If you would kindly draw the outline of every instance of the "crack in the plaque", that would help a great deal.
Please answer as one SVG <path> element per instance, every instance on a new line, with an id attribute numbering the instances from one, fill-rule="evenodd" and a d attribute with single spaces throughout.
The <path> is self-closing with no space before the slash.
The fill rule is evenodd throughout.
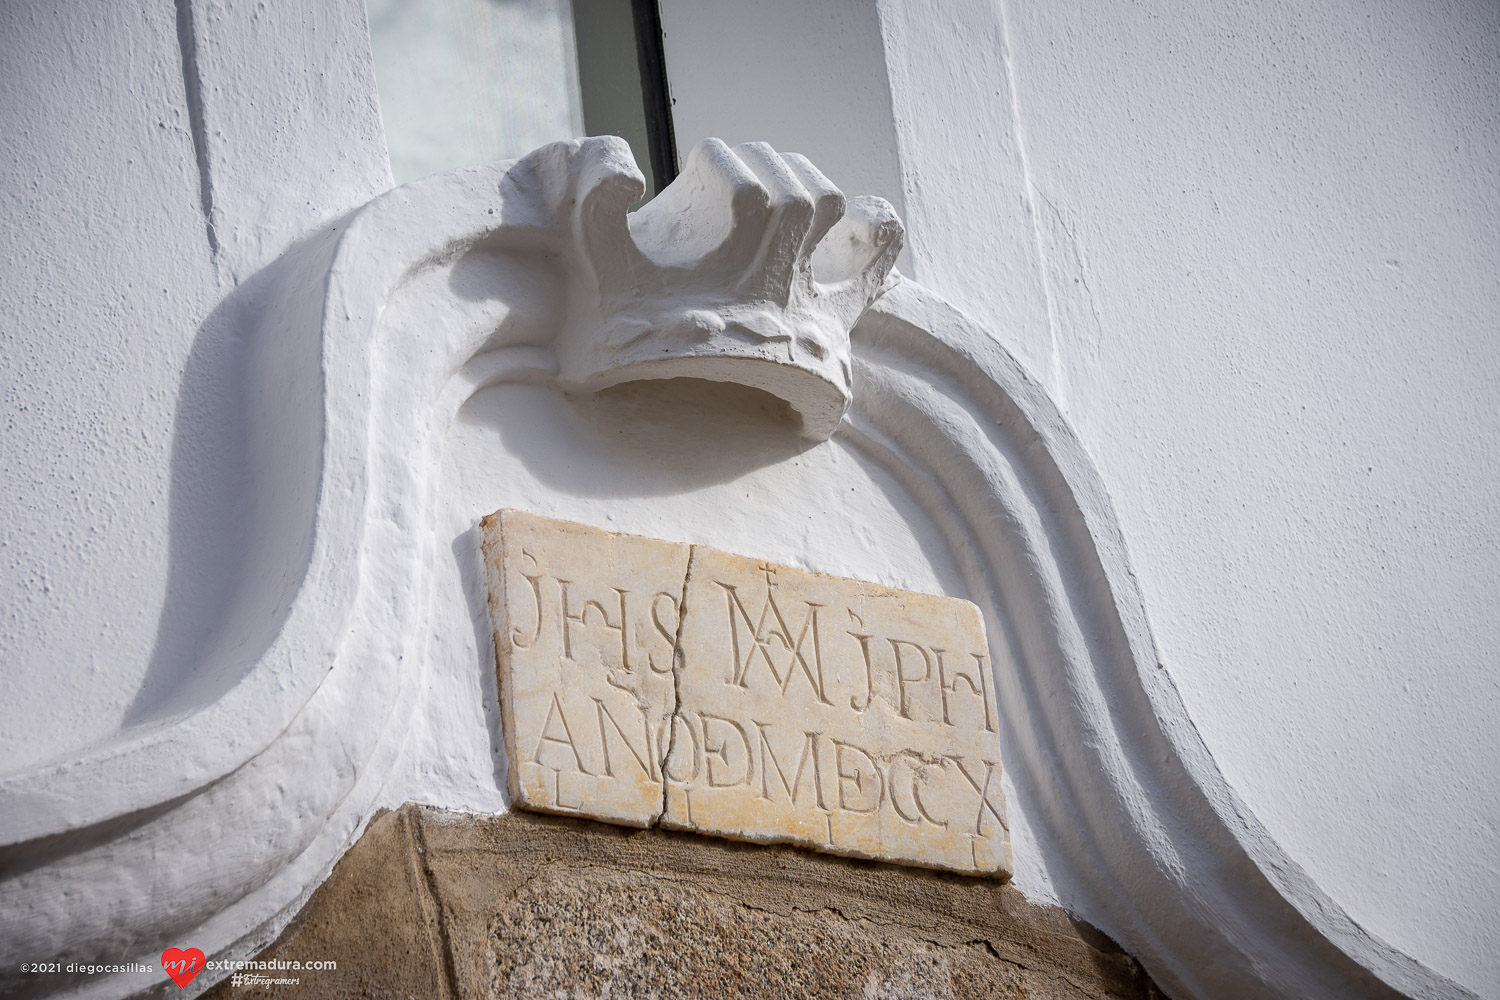
<path id="1" fill-rule="evenodd" d="M 687 597 L 697 546 L 690 545 L 678 609 L 678 619 L 673 648 L 672 678 L 673 684 L 673 699 L 668 719 L 668 735 L 666 750 L 661 759 L 660 770 L 662 786 L 661 810 L 651 824 L 651 828 L 659 827 L 667 815 L 670 781 L 667 766 L 675 749 L 676 739 L 676 721 L 681 703 L 681 672 L 683 668 L 682 637 L 687 614 Z"/>

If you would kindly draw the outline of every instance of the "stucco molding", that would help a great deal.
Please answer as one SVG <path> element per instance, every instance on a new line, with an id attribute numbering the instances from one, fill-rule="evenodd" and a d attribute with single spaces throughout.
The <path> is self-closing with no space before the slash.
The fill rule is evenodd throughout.
<path id="1" fill-rule="evenodd" d="M 842 432 L 880 460 L 916 495 L 961 558 L 976 600 L 989 611 L 999 701 L 1005 704 L 1006 762 L 1038 826 L 1067 872 L 1054 872 L 1070 907 L 1118 938 L 1175 997 L 1473 998 L 1474 994 L 1364 930 L 1282 849 L 1224 778 L 1189 716 L 1157 649 L 1106 489 L 1089 457 L 1049 394 L 990 333 L 941 297 L 913 282 L 903 280 L 876 301 L 855 332 L 856 400 Z"/>
<path id="2" fill-rule="evenodd" d="M 1363 932 L 1287 858 L 1221 777 L 1160 663 L 1105 487 L 1057 407 L 992 335 L 931 292 L 888 273 L 901 237 L 889 205 L 862 200 L 837 227 L 830 219 L 843 198 L 809 166 L 760 147 L 709 146 L 661 206 L 716 219 L 715 236 L 673 258 L 666 214 L 620 224 L 637 177 L 615 140 L 579 140 L 547 147 L 522 160 L 444 174 L 391 192 L 299 244 L 263 277 L 278 292 L 254 322 L 251 416 L 256 552 L 246 565 L 232 620 L 250 623 L 207 669 L 242 670 L 241 680 L 217 701 L 147 731 L 128 732 L 89 754 L 0 779 L 0 941 L 5 942 L 0 988 L 93 997 L 179 992 L 159 975 L 16 980 L 18 962 L 61 953 L 76 961 L 148 962 L 187 938 L 216 958 L 244 957 L 270 941 L 365 824 L 401 746 L 420 671 L 431 565 L 447 554 L 431 526 L 443 440 L 461 405 L 483 387 L 507 380 L 590 389 L 631 378 L 688 375 L 741 382 L 786 398 L 815 439 L 835 433 L 891 470 L 943 532 L 986 616 L 1006 727 L 1005 760 L 1036 824 L 1067 866 L 1066 903 L 1120 939 L 1175 996 L 1468 997 L 1462 989 Z M 712 315 L 669 369 L 646 366 L 627 349 L 656 337 L 661 316 Z M 501 264 L 460 295 L 457 266 L 479 251 Z M 644 309 L 619 305 L 633 277 L 652 292 Z M 817 335 L 826 353 L 768 350 Z M 828 234 L 836 248 L 820 259 L 814 234 Z"/>

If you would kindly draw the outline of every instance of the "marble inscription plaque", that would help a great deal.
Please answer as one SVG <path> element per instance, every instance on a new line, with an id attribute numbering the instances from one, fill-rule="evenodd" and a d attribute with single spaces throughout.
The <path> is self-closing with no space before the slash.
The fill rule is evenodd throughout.
<path id="1" fill-rule="evenodd" d="M 794 843 L 828 852 L 973 873 L 1009 875 L 1011 859 L 997 735 L 998 715 L 982 618 L 972 603 L 790 568 L 709 548 L 630 536 L 507 509 L 483 519 L 483 537 L 512 798 L 526 808 L 646 827 L 656 825 L 766 843 Z"/>

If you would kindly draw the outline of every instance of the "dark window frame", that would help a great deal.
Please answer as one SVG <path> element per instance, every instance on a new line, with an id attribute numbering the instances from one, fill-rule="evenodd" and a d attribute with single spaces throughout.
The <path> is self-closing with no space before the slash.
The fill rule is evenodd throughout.
<path id="1" fill-rule="evenodd" d="M 658 193 L 676 178 L 679 168 L 672 118 L 670 90 L 667 75 L 660 15 L 657 0 L 631 0 L 638 62 L 651 165 L 655 186 L 654 193 Z"/>

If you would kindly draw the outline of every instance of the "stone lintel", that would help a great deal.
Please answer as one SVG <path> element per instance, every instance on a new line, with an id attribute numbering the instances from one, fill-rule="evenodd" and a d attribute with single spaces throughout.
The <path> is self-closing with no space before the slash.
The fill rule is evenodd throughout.
<path id="1" fill-rule="evenodd" d="M 959 1000 L 1020 996 L 1041 1000 L 1158 1000 L 1162 997 L 1135 961 L 1101 933 L 1056 908 L 1031 904 L 1009 883 L 820 855 L 784 847 L 762 848 L 661 830 L 642 830 L 518 811 L 496 817 L 469 816 L 409 805 L 377 817 L 283 934 L 255 961 L 332 960 L 337 968 L 286 973 L 301 982 L 254 993 L 311 1000 L 371 997 L 500 1000 L 534 996 L 711 997 L 732 1000 L 932 997 Z M 206 995 L 213 1000 L 237 1000 L 252 992 L 226 978 Z"/>

